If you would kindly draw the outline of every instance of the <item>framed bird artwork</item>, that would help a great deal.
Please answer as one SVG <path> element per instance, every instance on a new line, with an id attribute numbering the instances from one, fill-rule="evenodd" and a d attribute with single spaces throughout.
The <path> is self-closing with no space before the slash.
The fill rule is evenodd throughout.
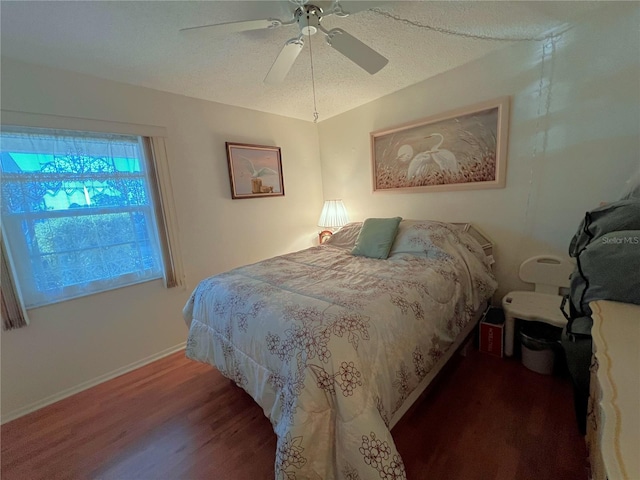
<path id="1" fill-rule="evenodd" d="M 427 191 L 499 188 L 505 187 L 509 114 L 509 97 L 502 97 L 497 99 L 447 112 L 395 127 L 370 133 L 371 141 L 373 184 L 373 192 L 390 191 Z"/>
<path id="2" fill-rule="evenodd" d="M 232 199 L 253 198 L 279 196 L 284 196 L 284 187 L 281 156 L 281 151 L 279 147 L 225 142 L 226 147 Z"/>

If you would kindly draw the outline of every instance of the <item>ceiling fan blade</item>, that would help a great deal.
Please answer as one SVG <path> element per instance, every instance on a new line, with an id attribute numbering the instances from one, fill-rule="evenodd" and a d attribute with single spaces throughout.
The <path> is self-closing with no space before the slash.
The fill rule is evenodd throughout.
<path id="1" fill-rule="evenodd" d="M 297 57 L 305 44 L 302 38 L 295 38 L 286 42 L 265 78 L 264 83 L 271 85 L 278 84 L 282 82 L 290 70 Z"/>
<path id="2" fill-rule="evenodd" d="M 337 28 L 328 32 L 327 37 L 327 43 L 369 73 L 374 74 L 380 70 L 388 63 L 388 59 L 383 56 L 353 36 L 341 29 Z"/>
<path id="3" fill-rule="evenodd" d="M 284 24 L 282 21 L 275 19 L 264 19 L 262 20 L 252 20 L 205 25 L 185 28 L 181 29 L 180 32 L 185 33 L 190 33 L 199 32 L 205 29 L 210 29 L 211 33 L 224 34 L 254 30 L 272 28 L 276 28 Z"/>

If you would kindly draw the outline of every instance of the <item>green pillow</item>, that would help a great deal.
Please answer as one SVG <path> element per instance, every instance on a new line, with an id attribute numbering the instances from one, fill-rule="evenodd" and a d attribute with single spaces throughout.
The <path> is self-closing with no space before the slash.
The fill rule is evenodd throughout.
<path id="1" fill-rule="evenodd" d="M 396 235 L 399 224 L 402 219 L 401 217 L 396 217 L 392 218 L 370 218 L 365 220 L 357 239 L 354 247 L 351 252 L 353 255 L 381 259 L 386 259 L 388 256 Z"/>

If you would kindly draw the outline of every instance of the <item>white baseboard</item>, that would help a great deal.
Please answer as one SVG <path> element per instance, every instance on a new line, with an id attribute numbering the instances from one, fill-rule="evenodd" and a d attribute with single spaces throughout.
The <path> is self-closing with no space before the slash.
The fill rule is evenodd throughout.
<path id="1" fill-rule="evenodd" d="M 130 364 L 72 387 L 33 403 L 8 413 L 0 417 L 0 424 L 3 424 L 28 414 L 68 397 L 124 374 L 132 371 L 183 349 L 186 347 L 186 341 L 182 343 Z"/>

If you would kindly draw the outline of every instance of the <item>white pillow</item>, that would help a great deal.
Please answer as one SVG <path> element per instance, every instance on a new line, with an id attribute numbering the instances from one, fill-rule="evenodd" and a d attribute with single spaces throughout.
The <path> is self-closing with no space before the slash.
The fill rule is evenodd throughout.
<path id="1" fill-rule="evenodd" d="M 424 254 L 434 247 L 442 248 L 447 239 L 455 238 L 454 241 L 458 240 L 458 235 L 460 231 L 456 226 L 442 222 L 432 221 L 426 220 L 422 221 L 410 220 L 403 220 L 400 224 L 394 243 L 390 252 L 390 256 L 396 254 L 402 253 L 417 254 Z"/>
<path id="2" fill-rule="evenodd" d="M 351 249 L 354 247 L 362 226 L 362 222 L 352 222 L 345 225 L 326 240 L 324 244 L 333 246 L 335 247 Z"/>

